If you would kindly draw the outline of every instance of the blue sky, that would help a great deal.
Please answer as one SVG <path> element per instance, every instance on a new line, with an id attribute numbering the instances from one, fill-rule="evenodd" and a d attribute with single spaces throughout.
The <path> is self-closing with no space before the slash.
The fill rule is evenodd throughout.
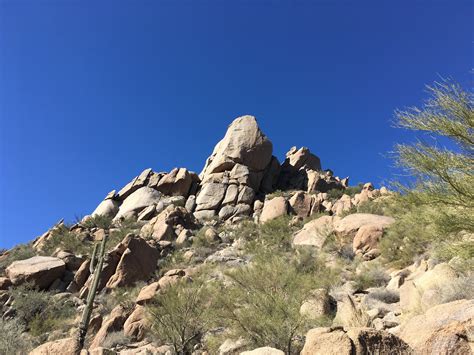
<path id="1" fill-rule="evenodd" d="M 280 160 L 291 146 L 307 146 L 321 158 L 323 166 L 342 176 L 350 175 L 352 183 L 371 181 L 377 184 L 393 178 L 392 163 L 386 156 L 395 143 L 408 140 L 407 133 L 390 127 L 394 109 L 419 103 L 424 96 L 424 85 L 444 76 L 450 76 L 467 87 L 472 80 L 473 54 L 472 1 L 199 1 L 84 1 L 0 0 L 0 248 L 34 239 L 62 217 L 68 220 L 90 213 L 110 190 L 121 187 L 146 167 L 165 172 L 178 165 L 199 171 L 232 119 L 244 114 L 253 114 L 274 145 L 274 153 Z"/>

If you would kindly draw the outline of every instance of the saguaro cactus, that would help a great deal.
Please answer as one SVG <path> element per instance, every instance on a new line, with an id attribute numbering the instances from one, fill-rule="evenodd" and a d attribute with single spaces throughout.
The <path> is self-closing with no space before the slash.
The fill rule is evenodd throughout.
<path id="1" fill-rule="evenodd" d="M 84 309 L 79 327 L 77 343 L 77 354 L 83 348 L 88 328 L 93 307 L 93 304 L 97 290 L 100 279 L 104 261 L 105 247 L 107 240 L 107 234 L 105 234 L 101 242 L 100 247 L 98 254 L 97 255 L 98 244 L 95 245 L 91 258 L 90 265 L 90 272 L 93 276 L 92 283 L 89 290 L 85 309 Z"/>

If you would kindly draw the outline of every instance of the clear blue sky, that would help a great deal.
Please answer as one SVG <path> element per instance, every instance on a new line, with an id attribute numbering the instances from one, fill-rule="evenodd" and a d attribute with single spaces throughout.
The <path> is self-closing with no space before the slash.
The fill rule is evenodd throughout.
<path id="1" fill-rule="evenodd" d="M 407 140 L 406 133 L 389 127 L 394 108 L 420 103 L 425 85 L 437 79 L 438 75 L 449 76 L 469 86 L 473 64 L 473 1 L 257 1 L 84 1 L 0 0 L 0 248 L 33 239 L 61 218 L 68 220 L 90 213 L 110 190 L 121 187 L 146 167 L 165 172 L 178 165 L 200 171 L 206 159 L 232 119 L 244 114 L 254 114 L 274 145 L 274 153 L 280 160 L 292 145 L 307 146 L 322 159 L 323 168 L 331 168 L 340 176 L 350 175 L 352 183 L 371 181 L 378 184 L 392 177 L 391 162 L 384 156 L 396 142 Z"/>

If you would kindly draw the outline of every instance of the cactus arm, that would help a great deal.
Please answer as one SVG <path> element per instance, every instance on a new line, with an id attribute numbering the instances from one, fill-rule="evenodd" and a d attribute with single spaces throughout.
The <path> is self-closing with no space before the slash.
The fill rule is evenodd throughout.
<path id="1" fill-rule="evenodd" d="M 93 252 L 91 258 L 90 264 L 89 266 L 90 274 L 93 274 L 94 272 L 96 260 L 95 260 L 96 258 L 98 246 L 98 244 L 95 244 L 94 247 Z"/>

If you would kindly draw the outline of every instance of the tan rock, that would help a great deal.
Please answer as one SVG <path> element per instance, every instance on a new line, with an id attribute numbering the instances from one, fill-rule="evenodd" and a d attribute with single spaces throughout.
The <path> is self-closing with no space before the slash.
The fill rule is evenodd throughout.
<path id="1" fill-rule="evenodd" d="M 46 289 L 57 279 L 62 277 L 66 268 L 64 261 L 55 257 L 35 256 L 28 259 L 16 261 L 6 268 L 5 272 L 7 276 L 15 286 L 26 282 L 30 282 L 42 289 Z"/>
<path id="2" fill-rule="evenodd" d="M 360 227 L 355 236 L 353 242 L 353 252 L 356 254 L 361 254 L 363 255 L 378 247 L 379 242 L 383 235 L 384 228 L 380 226 L 376 225 L 364 225 Z"/>
<path id="3" fill-rule="evenodd" d="M 45 343 L 32 350 L 28 355 L 57 355 L 74 354 L 77 344 L 74 338 L 66 338 L 62 339 L 53 341 Z"/>
<path id="4" fill-rule="evenodd" d="M 364 308 L 363 310 L 359 305 L 357 305 L 353 297 L 349 295 L 344 295 L 341 299 L 337 301 L 337 312 L 335 317 L 333 321 L 333 325 L 341 326 L 346 327 L 364 327 L 369 325 L 370 319 Z"/>
<path id="5" fill-rule="evenodd" d="M 120 218 L 120 217 L 124 217 L 131 212 L 135 213 L 140 211 L 151 205 L 158 203 L 162 198 L 162 194 L 154 189 L 146 186 L 143 186 L 135 191 L 126 198 L 121 205 L 118 212 L 114 218 L 116 220 Z"/>
<path id="6" fill-rule="evenodd" d="M 321 249 L 325 242 L 327 237 L 332 233 L 333 229 L 333 225 L 334 221 L 338 220 L 338 217 L 330 216 L 323 216 L 313 220 L 305 224 L 302 229 L 295 234 L 293 241 L 293 246 L 312 246 Z"/>
<path id="7" fill-rule="evenodd" d="M 114 308 L 111 312 L 109 316 L 106 318 L 101 327 L 93 339 L 90 345 L 90 349 L 96 348 L 102 345 L 108 334 L 118 331 L 122 330 L 124 324 L 129 315 L 129 311 L 126 310 L 123 306 L 119 305 Z"/>
<path id="8" fill-rule="evenodd" d="M 283 164 L 283 170 L 290 165 L 294 171 L 298 170 L 303 167 L 305 167 L 308 169 L 316 171 L 322 170 L 321 165 L 320 159 L 315 155 L 311 153 L 307 147 L 302 147 L 298 150 L 296 147 L 292 147 L 286 154 L 286 159 Z"/>
<path id="9" fill-rule="evenodd" d="M 68 291 L 74 293 L 79 291 L 85 284 L 90 274 L 90 260 L 85 260 L 81 265 L 74 275 L 74 279 L 73 280 L 67 288 Z"/>
<path id="10" fill-rule="evenodd" d="M 317 328 L 309 330 L 306 336 L 306 341 L 300 355 L 353 355 L 353 343 L 343 330 L 335 330 L 333 331 L 329 328 Z"/>
<path id="11" fill-rule="evenodd" d="M 198 194 L 196 200 L 196 211 L 218 209 L 218 208 L 223 200 L 225 195 L 227 186 L 223 184 L 217 183 L 207 183 L 203 185 L 201 190 Z"/>
<path id="12" fill-rule="evenodd" d="M 456 352 L 457 350 L 467 349 L 469 345 L 469 335 L 474 326 L 474 300 L 460 300 L 435 306 L 427 310 L 425 314 L 418 315 L 401 324 L 400 328 L 397 335 L 412 347 L 417 354 L 469 354 L 469 352 Z"/>
<path id="13" fill-rule="evenodd" d="M 251 205 L 253 202 L 255 195 L 255 194 L 254 190 L 250 187 L 246 186 L 242 186 L 239 191 L 239 193 L 237 201 L 238 204 L 246 204 Z"/>
<path id="14" fill-rule="evenodd" d="M 153 173 L 152 169 L 148 168 L 141 172 L 139 176 L 136 177 L 119 191 L 116 196 L 118 200 L 122 201 L 125 199 L 134 192 L 140 188 L 146 185 L 150 177 Z"/>
<path id="15" fill-rule="evenodd" d="M 140 305 L 143 305 L 148 303 L 151 302 L 159 290 L 160 288 L 159 282 L 154 282 L 142 288 L 135 302 Z"/>
<path id="16" fill-rule="evenodd" d="M 113 218 L 118 213 L 119 209 L 119 202 L 112 199 L 106 199 L 100 203 L 92 213 L 91 215 L 94 216 L 103 216 Z"/>
<path id="17" fill-rule="evenodd" d="M 124 329 L 124 335 L 132 338 L 136 340 L 141 341 L 144 337 L 147 332 L 151 327 L 151 323 L 148 318 L 148 314 L 145 307 L 137 305 L 134 310 L 130 315 L 125 322 L 123 327 Z"/>
<path id="18" fill-rule="evenodd" d="M 253 349 L 255 350 L 241 352 L 240 355 L 282 355 L 286 354 L 282 351 L 274 348 L 268 347 L 260 347 L 262 348 Z"/>
<path id="19" fill-rule="evenodd" d="M 201 174 L 201 179 L 207 175 L 233 169 L 231 168 L 237 163 L 247 166 L 250 170 L 257 171 L 263 171 L 270 162 L 272 155 L 272 144 L 259 128 L 256 119 L 251 116 L 243 116 L 236 119 L 230 124 L 224 137 L 216 146 L 211 156 L 207 159 L 206 164 Z"/>
<path id="20" fill-rule="evenodd" d="M 352 239 L 360 228 L 365 225 L 372 225 L 384 228 L 388 227 L 395 222 L 394 218 L 386 216 L 382 216 L 373 214 L 361 213 L 355 213 L 347 216 L 338 221 L 334 223 L 335 230 L 337 234 L 348 239 Z"/>
<path id="21" fill-rule="evenodd" d="M 276 197 L 265 201 L 260 218 L 260 222 L 264 223 L 268 221 L 279 217 L 285 215 L 287 215 L 288 211 L 288 203 L 285 198 L 280 196 L 281 197 Z"/>
<path id="22" fill-rule="evenodd" d="M 322 317 L 328 316 L 331 312 L 331 300 L 329 295 L 326 289 L 317 289 L 312 292 L 310 297 L 301 305 L 300 310 L 300 314 L 305 316 L 309 319 L 313 320 L 317 320 Z"/>
<path id="23" fill-rule="evenodd" d="M 226 191 L 225 197 L 221 204 L 224 205 L 222 206 L 231 204 L 233 205 L 237 202 L 237 198 L 239 193 L 239 189 L 238 185 L 232 184 L 230 185 L 229 185 Z"/>
<path id="24" fill-rule="evenodd" d="M 412 350 L 408 344 L 396 336 L 386 331 L 380 330 L 376 330 L 372 328 L 349 328 L 346 333 L 352 341 L 354 348 L 354 354 L 396 354 L 405 355 L 412 354 Z"/>

